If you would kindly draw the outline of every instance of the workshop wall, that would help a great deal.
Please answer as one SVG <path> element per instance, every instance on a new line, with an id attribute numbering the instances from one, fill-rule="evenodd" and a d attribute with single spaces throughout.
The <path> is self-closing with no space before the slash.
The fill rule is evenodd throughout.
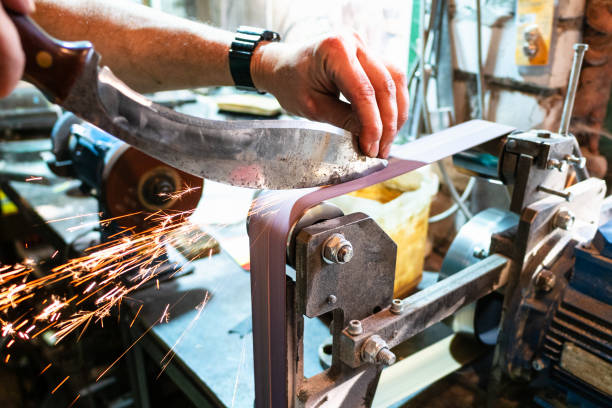
<path id="1" fill-rule="evenodd" d="M 517 2 L 513 0 L 482 0 L 482 39 L 483 67 L 485 79 L 485 118 L 514 126 L 524 130 L 536 127 L 557 130 L 573 54 L 572 44 L 580 41 L 584 8 L 584 0 L 559 0 L 554 17 L 549 59 L 550 63 L 545 67 L 520 68 L 516 63 L 516 49 L 522 41 L 517 41 Z M 463 121 L 475 116 L 476 74 L 477 53 L 476 42 L 476 12 L 474 0 L 456 0 L 451 12 L 451 32 L 454 49 L 453 64 L 455 71 L 455 104 L 457 121 Z"/>

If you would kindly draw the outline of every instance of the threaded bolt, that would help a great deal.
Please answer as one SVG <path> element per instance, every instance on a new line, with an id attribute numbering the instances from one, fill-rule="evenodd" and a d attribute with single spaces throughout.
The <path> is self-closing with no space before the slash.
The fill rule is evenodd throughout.
<path id="1" fill-rule="evenodd" d="M 586 165 L 586 158 L 573 155 L 565 155 L 565 160 L 571 163 L 576 167 L 580 169 L 583 169 Z"/>
<path id="2" fill-rule="evenodd" d="M 396 361 L 396 357 L 394 353 L 387 348 L 382 348 L 378 353 L 376 357 L 377 362 L 387 366 L 393 365 Z"/>

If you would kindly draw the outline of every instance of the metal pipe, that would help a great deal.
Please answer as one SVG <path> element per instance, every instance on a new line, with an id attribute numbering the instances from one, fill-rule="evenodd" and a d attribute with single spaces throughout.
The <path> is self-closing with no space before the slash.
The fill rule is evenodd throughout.
<path id="1" fill-rule="evenodd" d="M 478 119 L 484 119 L 485 115 L 484 110 L 484 81 L 482 69 L 482 41 L 481 18 L 481 5 L 480 0 L 476 0 L 476 17 L 477 21 L 476 23 L 477 45 L 477 82 L 478 104 L 479 110 Z"/>
<path id="2" fill-rule="evenodd" d="M 574 53 L 573 62 L 570 75 L 567 92 L 565 97 L 562 115 L 559 130 L 559 134 L 566 136 L 569 136 L 569 127 L 572 113 L 582 64 L 585 52 L 588 50 L 588 44 L 578 43 L 574 45 Z"/>

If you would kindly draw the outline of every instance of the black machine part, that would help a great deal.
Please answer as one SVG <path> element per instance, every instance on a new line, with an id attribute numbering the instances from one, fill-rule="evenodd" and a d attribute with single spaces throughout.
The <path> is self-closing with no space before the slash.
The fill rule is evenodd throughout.
<path id="1" fill-rule="evenodd" d="M 165 211 L 174 213 L 194 210 L 202 194 L 203 180 L 166 165 L 117 139 L 92 125 L 79 119 L 71 113 L 65 113 L 55 125 L 52 134 L 53 157 L 46 161 L 53 172 L 61 176 L 78 178 L 83 182 L 82 189 L 98 198 L 104 218 L 124 217 L 116 221 L 118 225 L 130 228 L 134 226 L 142 228 L 150 224 L 147 220 L 148 215 L 157 211 Z M 125 217 L 128 213 L 133 215 Z"/>

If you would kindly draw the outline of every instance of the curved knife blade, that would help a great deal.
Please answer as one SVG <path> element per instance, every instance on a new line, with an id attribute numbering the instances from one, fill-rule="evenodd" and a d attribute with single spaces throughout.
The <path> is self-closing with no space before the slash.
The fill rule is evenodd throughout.
<path id="1" fill-rule="evenodd" d="M 183 171 L 205 178 L 237 186 L 268 189 L 304 188 L 340 183 L 366 175 L 386 167 L 386 160 L 370 158 L 360 154 L 357 142 L 350 133 L 332 126 L 302 120 L 282 121 L 270 120 L 224 121 L 208 120 L 182 114 L 154 103 L 130 89 L 112 74 L 108 68 L 98 68 L 97 54 L 92 52 L 83 72 L 77 80 L 62 105 L 77 115 L 150 155 Z"/>

